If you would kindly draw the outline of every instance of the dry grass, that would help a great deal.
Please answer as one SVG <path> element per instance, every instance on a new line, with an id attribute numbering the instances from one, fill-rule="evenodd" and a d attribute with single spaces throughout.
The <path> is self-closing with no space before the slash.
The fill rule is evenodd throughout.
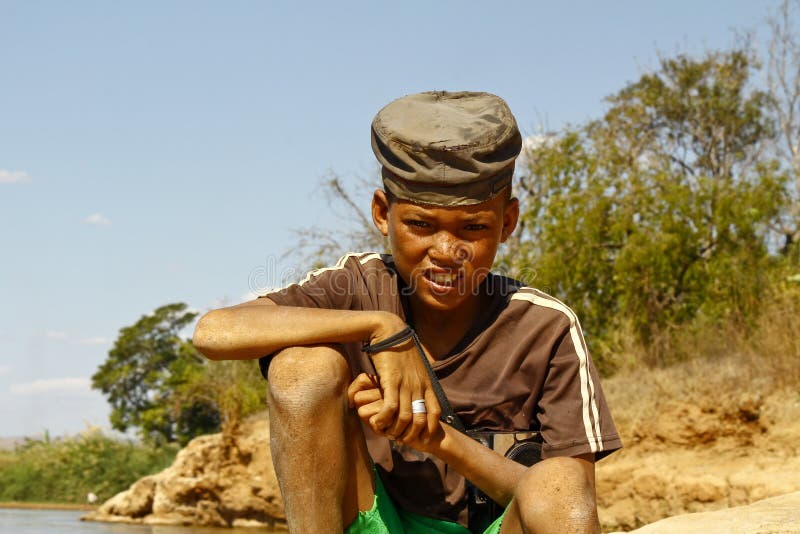
<path id="1" fill-rule="evenodd" d="M 747 418 L 747 410 L 757 410 L 765 398 L 780 391 L 795 396 L 800 387 L 800 290 L 795 285 L 776 292 L 771 299 L 766 301 L 750 328 L 742 328 L 735 324 L 675 331 L 668 343 L 661 344 L 661 351 L 672 351 L 673 356 L 665 358 L 663 353 L 656 358 L 652 353 L 630 341 L 633 337 L 622 333 L 616 341 L 622 350 L 617 354 L 615 364 L 619 371 L 612 377 L 604 380 L 604 389 L 612 407 L 616 422 L 623 434 L 636 440 L 645 435 L 652 422 L 664 413 L 666 404 L 692 405 L 704 412 L 715 413 L 732 419 Z M 654 362 L 672 361 L 671 365 L 653 366 Z"/>

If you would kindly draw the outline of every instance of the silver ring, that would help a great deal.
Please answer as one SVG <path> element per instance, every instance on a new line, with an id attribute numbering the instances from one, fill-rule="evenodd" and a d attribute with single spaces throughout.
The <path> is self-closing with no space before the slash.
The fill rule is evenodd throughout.
<path id="1" fill-rule="evenodd" d="M 412 413 L 414 414 L 423 413 L 427 413 L 426 404 L 424 399 L 419 399 L 417 400 L 413 400 L 411 404 L 412 406 Z"/>

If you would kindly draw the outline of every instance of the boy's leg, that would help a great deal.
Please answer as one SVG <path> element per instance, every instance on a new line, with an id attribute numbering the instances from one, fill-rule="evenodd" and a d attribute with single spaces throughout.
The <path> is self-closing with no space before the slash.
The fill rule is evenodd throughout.
<path id="1" fill-rule="evenodd" d="M 500 534 L 599 533 L 600 529 L 597 513 L 593 477 L 593 465 L 587 466 L 579 458 L 557 457 L 544 460 L 529 468 L 515 489 L 514 497 L 505 512 L 500 530 Z"/>
<path id="2" fill-rule="evenodd" d="M 282 493 L 290 532 L 307 533 L 340 532 L 354 520 L 359 510 L 370 510 L 374 500 L 373 473 L 362 430 L 356 415 L 348 409 L 346 391 L 350 381 L 350 372 L 344 356 L 335 348 L 326 346 L 288 348 L 276 355 L 271 362 L 269 372 L 269 393 L 271 452 Z"/>

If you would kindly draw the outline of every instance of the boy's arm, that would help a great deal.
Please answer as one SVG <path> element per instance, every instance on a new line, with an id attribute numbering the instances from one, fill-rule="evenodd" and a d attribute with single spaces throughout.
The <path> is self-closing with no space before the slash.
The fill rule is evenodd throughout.
<path id="1" fill-rule="evenodd" d="M 196 348 L 211 360 L 256 359 L 288 347 L 295 346 L 377 340 L 388 337 L 406 327 L 401 318 L 387 312 L 375 311 L 368 312 L 287 306 L 278 306 L 266 297 L 238 305 L 214 310 L 203 315 L 196 326 L 192 341 Z"/>
<path id="2" fill-rule="evenodd" d="M 256 359 L 288 347 L 320 344 L 365 341 L 372 343 L 388 338 L 406 327 L 404 320 L 388 311 L 357 311 L 278 306 L 266 297 L 246 303 L 210 311 L 201 318 L 196 327 L 192 341 L 199 351 L 211 360 L 236 359 Z M 374 354 L 372 358 L 386 402 L 376 420 L 376 425 L 383 429 L 390 429 L 396 435 L 404 431 L 418 434 L 423 428 L 434 429 L 438 423 L 440 410 L 425 367 L 418 356 L 413 343 L 408 343 Z M 424 398 L 428 407 L 427 420 L 412 419 L 411 400 Z"/>
<path id="3" fill-rule="evenodd" d="M 442 425 L 444 437 L 434 444 L 428 452 L 433 454 L 452 467 L 499 504 L 507 506 L 513 496 L 516 487 L 522 477 L 529 468 L 505 457 L 464 434 L 446 425 Z M 594 454 L 590 453 L 568 458 L 582 468 L 590 485 L 593 495 L 595 483 Z"/>
<path id="4" fill-rule="evenodd" d="M 452 467 L 496 502 L 504 506 L 508 505 L 521 478 L 529 468 L 512 460 L 485 446 L 470 437 L 447 425 L 439 423 L 436 430 L 432 433 L 413 438 L 407 435 L 397 440 L 417 450 L 432 454 Z M 383 433 L 372 424 L 372 418 L 380 409 L 383 401 L 379 391 L 371 385 L 369 375 L 361 374 L 353 381 L 348 391 L 350 405 L 357 409 L 359 417 L 378 434 Z M 589 482 L 593 495 L 595 482 L 594 455 L 591 453 L 569 458 L 583 469 Z"/>

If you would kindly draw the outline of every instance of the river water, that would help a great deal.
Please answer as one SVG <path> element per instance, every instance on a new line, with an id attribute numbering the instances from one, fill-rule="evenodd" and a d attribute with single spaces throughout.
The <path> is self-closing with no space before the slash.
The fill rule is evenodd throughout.
<path id="1" fill-rule="evenodd" d="M 258 528 L 234 528 L 228 529 L 197 527 L 151 526 L 132 525 L 90 522 L 82 522 L 79 518 L 87 512 L 82 511 L 62 510 L 39 510 L 4 508 L 0 508 L 0 533 L 21 534 L 135 534 L 263 534 L 274 531 Z"/>

